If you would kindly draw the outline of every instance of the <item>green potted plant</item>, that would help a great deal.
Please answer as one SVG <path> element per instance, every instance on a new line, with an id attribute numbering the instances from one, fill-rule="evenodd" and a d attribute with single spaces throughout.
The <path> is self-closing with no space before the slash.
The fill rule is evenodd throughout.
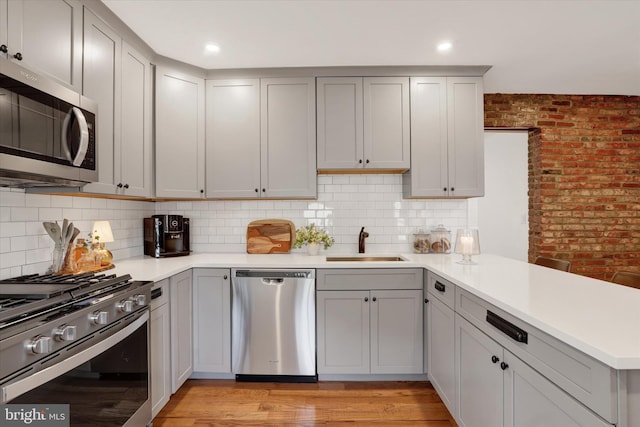
<path id="1" fill-rule="evenodd" d="M 311 223 L 310 225 L 302 227 L 296 230 L 296 238 L 293 247 L 296 248 L 300 248 L 306 245 L 308 254 L 311 255 L 317 255 L 322 244 L 326 250 L 333 245 L 335 241 L 333 237 L 329 236 L 325 230 L 316 227 L 314 223 Z"/>

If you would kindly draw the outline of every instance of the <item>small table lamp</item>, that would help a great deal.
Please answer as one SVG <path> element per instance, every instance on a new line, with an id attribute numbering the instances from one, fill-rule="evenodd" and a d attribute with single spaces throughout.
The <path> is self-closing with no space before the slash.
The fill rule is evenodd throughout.
<path id="1" fill-rule="evenodd" d="M 101 266 L 108 266 L 112 264 L 113 256 L 109 250 L 105 248 L 105 243 L 113 242 L 114 240 L 113 234 L 110 225 L 109 221 L 96 221 L 93 225 L 93 241 L 97 248 L 94 247 L 94 250 L 101 260 Z"/>
<path id="2" fill-rule="evenodd" d="M 458 229 L 455 244 L 455 253 L 462 254 L 463 258 L 457 263 L 464 264 L 477 264 L 470 259 L 472 255 L 480 254 L 479 238 L 477 229 Z"/>

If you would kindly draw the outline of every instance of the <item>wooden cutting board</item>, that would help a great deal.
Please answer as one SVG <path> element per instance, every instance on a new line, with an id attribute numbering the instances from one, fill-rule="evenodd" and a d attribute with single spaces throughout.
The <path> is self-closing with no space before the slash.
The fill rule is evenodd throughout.
<path id="1" fill-rule="evenodd" d="M 247 228 L 247 253 L 254 254 L 289 253 L 292 246 L 295 241 L 295 225 L 291 221 L 283 219 L 266 219 L 262 220 L 252 221 Z"/>

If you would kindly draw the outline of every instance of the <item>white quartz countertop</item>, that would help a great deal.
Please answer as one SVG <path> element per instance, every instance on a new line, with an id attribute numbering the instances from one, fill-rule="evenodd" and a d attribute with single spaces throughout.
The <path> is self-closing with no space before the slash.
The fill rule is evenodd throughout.
<path id="1" fill-rule="evenodd" d="M 417 268 L 426 268 L 507 312 L 615 369 L 640 369 L 640 290 L 493 255 L 484 255 L 475 256 L 476 265 L 462 265 L 457 263 L 459 255 L 419 254 L 402 254 L 407 262 L 327 262 L 325 256 L 309 256 L 305 254 L 276 254 L 266 255 L 209 253 L 182 257 L 157 259 L 149 257 L 138 257 L 116 262 L 115 274 L 129 273 L 135 280 L 147 280 L 158 281 L 190 268 Z"/>

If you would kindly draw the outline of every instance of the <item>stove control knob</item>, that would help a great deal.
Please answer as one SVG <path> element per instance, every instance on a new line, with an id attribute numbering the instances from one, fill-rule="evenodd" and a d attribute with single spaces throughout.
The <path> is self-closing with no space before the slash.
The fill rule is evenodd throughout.
<path id="1" fill-rule="evenodd" d="M 144 306 L 146 303 L 146 296 L 143 294 L 136 294 L 132 298 L 136 305 L 137 306 Z"/>
<path id="2" fill-rule="evenodd" d="M 46 354 L 51 352 L 52 348 L 52 343 L 50 337 L 43 336 L 39 336 L 34 338 L 27 344 L 27 348 L 31 353 L 36 354 Z"/>
<path id="3" fill-rule="evenodd" d="M 90 320 L 93 324 L 98 325 L 106 325 L 108 322 L 108 312 L 104 311 L 94 311 L 89 317 Z"/>
<path id="4" fill-rule="evenodd" d="M 77 337 L 76 333 L 77 327 L 73 325 L 63 325 L 54 330 L 54 338 L 58 341 L 74 341 Z"/>
<path id="5" fill-rule="evenodd" d="M 131 300 L 121 300 L 120 302 L 116 303 L 116 309 L 120 312 L 128 313 L 133 311 L 133 301 Z"/>

